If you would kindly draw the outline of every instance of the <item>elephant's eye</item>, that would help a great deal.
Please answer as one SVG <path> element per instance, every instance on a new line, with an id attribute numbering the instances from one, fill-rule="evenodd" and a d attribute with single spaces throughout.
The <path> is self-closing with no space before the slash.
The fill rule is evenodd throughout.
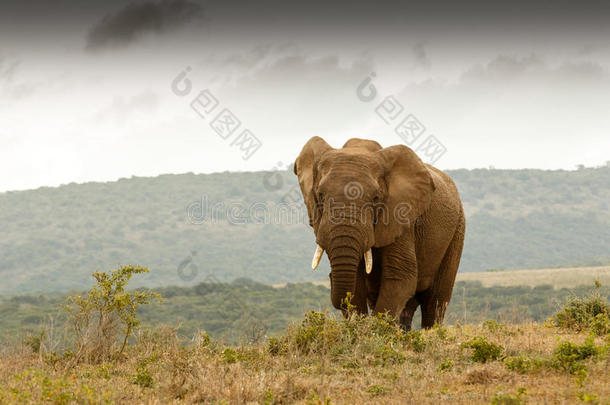
<path id="1" fill-rule="evenodd" d="M 319 203 L 322 203 L 320 204 L 324 203 L 324 194 L 322 193 L 318 193 L 318 199 Z"/>
<path id="2" fill-rule="evenodd" d="M 380 199 L 380 197 L 379 196 L 375 196 L 373 199 L 373 203 L 375 204 L 379 203 Z"/>

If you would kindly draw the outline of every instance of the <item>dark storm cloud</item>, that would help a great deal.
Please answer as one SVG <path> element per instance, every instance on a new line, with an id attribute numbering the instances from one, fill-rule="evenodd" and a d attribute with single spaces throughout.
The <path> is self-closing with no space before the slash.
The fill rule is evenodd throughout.
<path id="1" fill-rule="evenodd" d="M 430 61 L 427 54 L 424 43 L 417 43 L 413 48 L 413 52 L 415 59 L 418 64 L 419 65 L 426 68 L 430 67 Z"/>
<path id="2" fill-rule="evenodd" d="M 180 27 L 196 20 L 201 20 L 205 14 L 201 5 L 187 0 L 163 0 L 159 2 L 132 3 L 126 6 L 119 11 L 106 16 L 90 31 L 87 40 L 87 49 L 94 50 L 118 46 L 125 46 L 131 43 L 140 36 L 149 33 L 163 33 Z"/>
<path id="3" fill-rule="evenodd" d="M 237 35 L 251 35 L 263 32 L 277 34 L 297 32 L 301 35 L 315 35 L 324 37 L 319 41 L 353 32 L 370 34 L 373 38 L 400 38 L 406 31 L 410 34 L 422 32 L 454 37 L 469 34 L 479 37 L 492 33 L 507 35 L 529 33 L 533 38 L 542 32 L 572 35 L 581 32 L 608 33 L 607 17 L 610 5 L 599 2 L 578 3 L 558 0 L 534 2 L 522 0 L 507 2 L 487 2 L 468 0 L 458 2 L 426 1 L 399 2 L 395 1 L 375 2 L 369 0 L 299 1 L 271 0 L 246 1 L 228 0 L 205 0 L 205 14 L 216 24 L 215 28 L 227 29 Z M 3 27 L 10 26 L 11 30 L 26 34 L 12 40 L 39 42 L 38 34 L 49 36 L 82 34 L 83 26 L 99 21 L 90 32 L 87 43 L 89 50 L 129 44 L 141 34 L 162 32 L 203 17 L 203 0 L 153 0 L 143 1 L 108 0 L 101 2 L 74 0 L 25 0 L 17 2 L 0 2 L 0 34 Z"/>

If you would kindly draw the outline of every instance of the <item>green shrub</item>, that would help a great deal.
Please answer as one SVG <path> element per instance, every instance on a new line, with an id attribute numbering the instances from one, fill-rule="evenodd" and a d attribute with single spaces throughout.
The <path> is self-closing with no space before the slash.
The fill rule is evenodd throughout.
<path id="1" fill-rule="evenodd" d="M 454 365 L 453 361 L 450 359 L 445 359 L 440 363 L 439 367 L 439 371 L 443 372 L 452 370 Z"/>
<path id="2" fill-rule="evenodd" d="M 467 342 L 462 343 L 461 346 L 463 348 L 469 348 L 474 350 L 471 357 L 472 361 L 477 362 L 486 363 L 487 361 L 496 360 L 502 355 L 503 349 L 502 347 L 493 343 L 487 341 L 486 337 L 478 336 Z"/>
<path id="3" fill-rule="evenodd" d="M 237 362 L 239 356 L 238 355 L 235 350 L 234 350 L 230 348 L 226 348 L 221 353 L 223 361 L 228 364 L 232 364 Z"/>
<path id="4" fill-rule="evenodd" d="M 321 312 L 310 311 L 305 314 L 305 319 L 299 324 L 291 325 L 281 337 L 269 339 L 267 349 L 270 354 L 279 354 L 287 352 L 296 352 L 302 355 L 320 355 L 341 360 L 341 364 L 353 364 L 352 359 L 363 359 L 373 365 L 400 364 L 407 360 L 403 350 L 414 339 L 419 341 L 415 334 L 408 337 L 400 329 L 393 319 L 387 315 L 367 316 L 352 313 L 346 318 L 337 318 Z"/>
<path id="5" fill-rule="evenodd" d="M 410 348 L 416 352 L 420 353 L 424 351 L 426 347 L 427 343 L 423 336 L 422 332 L 419 330 L 415 330 L 405 333 L 405 340 Z"/>
<path id="6" fill-rule="evenodd" d="M 275 337 L 270 337 L 268 342 L 268 346 L 267 348 L 269 353 L 273 355 L 277 355 L 281 354 L 284 350 L 284 348 L 281 340 Z"/>
<path id="7" fill-rule="evenodd" d="M 504 327 L 500 322 L 499 324 L 496 320 L 490 319 L 489 320 L 485 320 L 482 325 L 484 327 L 488 329 L 489 331 L 494 333 L 500 330 Z"/>
<path id="8" fill-rule="evenodd" d="M 519 388 L 516 394 L 511 394 L 502 392 L 498 392 L 492 397 L 491 401 L 491 405 L 522 405 L 526 403 L 526 388 Z"/>
<path id="9" fill-rule="evenodd" d="M 564 307 L 551 318 L 552 323 L 558 327 L 577 331 L 581 331 L 589 328 L 598 334 L 603 334 L 608 333 L 610 326 L 610 306 L 607 299 L 601 296 L 600 292 L 601 284 L 596 281 L 594 290 L 589 293 L 585 298 L 581 298 L 574 296 L 568 298 Z"/>
<path id="10" fill-rule="evenodd" d="M 36 334 L 28 333 L 25 337 L 23 341 L 24 345 L 31 348 L 33 352 L 37 354 L 40 353 L 42 345 L 43 345 L 46 338 L 46 332 L 43 328 L 43 330 Z"/>
<path id="11" fill-rule="evenodd" d="M 366 389 L 366 392 L 374 396 L 378 396 L 383 395 L 389 391 L 386 387 L 378 385 L 372 385 Z"/>
<path id="12" fill-rule="evenodd" d="M 581 345 L 569 342 L 561 342 L 555 349 L 550 364 L 553 368 L 566 371 L 572 374 L 576 374 L 580 371 L 585 369 L 585 365 L 583 364 L 583 360 L 596 356 L 601 353 L 602 348 L 597 347 L 594 342 L 593 337 L 590 337 Z"/>
<path id="13" fill-rule="evenodd" d="M 603 336 L 610 333 L 610 317 L 606 314 L 600 313 L 590 320 L 589 325 L 590 328 L 593 333 L 599 336 Z"/>
<path id="14" fill-rule="evenodd" d="M 152 298 L 161 299 L 159 294 L 147 291 L 126 292 L 127 284 L 133 274 L 148 273 L 149 269 L 139 266 L 133 266 L 129 265 L 110 272 L 96 272 L 92 274 L 97 284 L 83 296 L 77 295 L 66 298 L 68 303 L 65 308 L 68 314 L 68 322 L 75 335 L 74 349 L 70 351 L 74 362 L 83 361 L 98 362 L 113 358 L 118 358 L 123 352 L 128 340 L 139 323 L 136 312 L 140 305 L 148 304 Z"/>
<path id="15" fill-rule="evenodd" d="M 153 388 L 153 377 L 149 370 L 148 370 L 146 366 L 141 365 L 136 368 L 136 374 L 134 378 L 133 383 L 141 387 L 146 388 Z"/>
<path id="16" fill-rule="evenodd" d="M 513 371 L 523 374 L 527 374 L 534 369 L 535 363 L 532 359 L 524 355 L 517 356 L 509 356 L 504 359 L 504 364 L 507 369 Z"/>

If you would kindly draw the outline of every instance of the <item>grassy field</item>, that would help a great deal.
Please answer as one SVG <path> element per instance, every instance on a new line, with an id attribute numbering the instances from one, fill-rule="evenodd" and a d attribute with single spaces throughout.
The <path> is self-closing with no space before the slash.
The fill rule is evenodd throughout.
<path id="1" fill-rule="evenodd" d="M 572 288 L 581 285 L 592 285 L 596 279 L 603 285 L 610 285 L 610 266 L 602 266 L 598 267 L 586 267 L 564 268 L 511 270 L 494 271 L 471 273 L 459 273 L 456 281 L 480 281 L 484 287 L 497 286 L 528 286 L 533 287 L 541 285 L 551 285 L 555 288 Z"/>
<path id="2" fill-rule="evenodd" d="M 389 317 L 351 315 L 345 319 L 337 312 L 308 311 L 277 335 L 254 334 L 245 344 L 229 344 L 200 330 L 189 335 L 180 334 L 178 325 L 140 325 L 136 310 L 139 305 L 148 306 L 157 296 L 151 291 L 125 291 L 126 281 L 134 274 L 146 273 L 148 269 L 137 266 L 123 266 L 109 273 L 95 273 L 97 284 L 85 295 L 72 296 L 66 308 L 69 317 L 63 327 L 52 325 L 0 346 L 0 404 L 102 404 L 125 403 L 160 404 L 205 403 L 316 404 L 391 403 L 519 404 L 532 403 L 610 403 L 610 305 L 600 286 L 585 295 L 571 297 L 545 322 L 483 320 L 479 323 L 457 321 L 451 326 L 405 332 Z M 262 291 L 253 284 L 246 284 L 247 289 Z M 514 291 L 518 287 L 491 287 Z M 177 294 L 182 290 L 175 288 L 165 292 Z M 203 285 L 194 290 L 207 290 L 209 286 Z M 278 290 L 264 285 L 268 292 Z M 537 288 L 553 291 L 551 287 Z"/>
<path id="3" fill-rule="evenodd" d="M 534 287 L 542 285 L 552 285 L 555 289 L 564 288 L 572 288 L 583 285 L 593 285 L 595 280 L 606 286 L 610 285 L 610 266 L 600 266 L 596 267 L 581 267 L 538 269 L 502 270 L 483 272 L 478 272 L 458 273 L 456 282 L 462 281 L 469 282 L 481 282 L 483 287 L 502 286 L 525 286 Z M 320 285 L 330 288 L 329 281 L 313 282 L 313 284 Z M 286 283 L 273 284 L 274 287 L 279 288 L 284 287 Z"/>
<path id="4" fill-rule="evenodd" d="M 610 362 L 607 355 L 610 339 L 601 337 L 589 338 L 586 332 L 571 332 L 540 324 L 504 325 L 494 322 L 403 333 L 384 320 L 378 318 L 354 319 L 347 321 L 328 318 L 319 313 L 310 313 L 302 323 L 293 325 L 279 338 L 253 345 L 227 347 L 209 340 L 205 335 L 197 336 L 188 346 L 180 343 L 171 329 L 160 329 L 142 334 L 120 359 L 97 363 L 72 364 L 69 359 L 35 352 L 28 346 L 5 349 L 0 358 L 0 403 L 140 403 L 145 404 L 196 403 L 249 403 L 272 404 L 296 403 L 313 404 L 394 403 L 436 404 L 442 402 L 458 404 L 486 403 L 496 404 L 610 402 Z"/>

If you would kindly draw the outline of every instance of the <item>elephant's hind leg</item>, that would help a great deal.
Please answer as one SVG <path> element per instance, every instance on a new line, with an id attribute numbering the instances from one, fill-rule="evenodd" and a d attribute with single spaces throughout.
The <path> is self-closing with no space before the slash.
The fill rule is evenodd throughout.
<path id="1" fill-rule="evenodd" d="M 423 294 L 421 299 L 422 319 L 422 328 L 429 328 L 437 324 L 441 324 L 444 317 L 446 308 L 451 298 L 453 288 L 461 257 L 465 233 L 465 219 L 462 213 L 460 221 L 457 227 L 452 240 L 439 267 L 439 270 L 433 285 L 427 292 Z"/>

